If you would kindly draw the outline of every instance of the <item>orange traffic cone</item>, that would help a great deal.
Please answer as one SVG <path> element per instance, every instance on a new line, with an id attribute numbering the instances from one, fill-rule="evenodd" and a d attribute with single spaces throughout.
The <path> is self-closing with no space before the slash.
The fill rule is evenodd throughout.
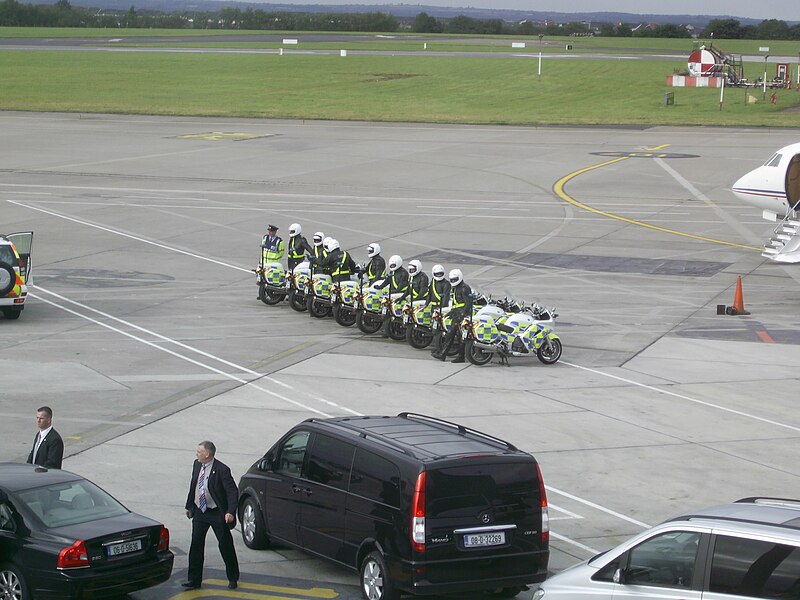
<path id="1" fill-rule="evenodd" d="M 745 311 L 743 300 L 742 280 L 740 275 L 738 278 L 734 297 L 734 301 L 732 307 L 732 315 L 745 315 L 750 313 Z"/>

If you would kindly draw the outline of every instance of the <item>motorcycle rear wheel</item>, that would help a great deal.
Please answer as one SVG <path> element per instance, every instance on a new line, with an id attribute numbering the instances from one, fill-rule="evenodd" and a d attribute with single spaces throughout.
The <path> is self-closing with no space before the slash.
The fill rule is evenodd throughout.
<path id="1" fill-rule="evenodd" d="M 377 332 L 381 327 L 383 323 L 381 315 L 377 315 L 365 312 L 358 312 L 356 319 L 356 325 L 364 334 L 372 334 Z"/>
<path id="2" fill-rule="evenodd" d="M 433 340 L 433 334 L 430 332 L 415 326 L 407 326 L 406 331 L 406 338 L 410 346 L 416 349 L 423 349 L 429 346 Z"/>
<path id="3" fill-rule="evenodd" d="M 388 334 L 390 338 L 397 341 L 401 341 L 406 339 L 406 326 L 400 321 L 396 319 L 392 319 L 392 320 L 389 324 L 388 330 Z"/>
<path id="4" fill-rule="evenodd" d="M 547 343 L 544 343 L 537 351 L 537 356 L 540 361 L 545 364 L 554 364 L 560 359 L 562 352 L 562 345 L 559 339 L 549 340 L 549 347 Z"/>
<path id="5" fill-rule="evenodd" d="M 289 303 L 292 309 L 298 312 L 304 312 L 307 310 L 305 294 L 297 292 L 293 290 L 289 292 Z"/>
<path id="6" fill-rule="evenodd" d="M 465 356 L 469 362 L 475 365 L 484 365 L 489 363 L 492 359 L 494 353 L 477 346 L 471 338 L 466 341 Z"/>
<path id="7" fill-rule="evenodd" d="M 355 324 L 356 320 L 356 312 L 350 308 L 343 308 L 342 306 L 336 305 L 333 309 L 334 320 L 340 325 L 345 327 L 349 327 Z"/>

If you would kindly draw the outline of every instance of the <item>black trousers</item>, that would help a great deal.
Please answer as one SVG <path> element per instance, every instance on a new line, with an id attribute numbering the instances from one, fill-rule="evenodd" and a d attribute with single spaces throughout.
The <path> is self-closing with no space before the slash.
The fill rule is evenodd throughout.
<path id="1" fill-rule="evenodd" d="M 445 335 L 442 341 L 441 352 L 442 355 L 446 355 L 449 351 L 454 342 L 456 335 L 460 333 L 459 325 L 463 320 L 466 314 L 462 311 L 453 311 L 451 314 L 452 323 L 450 328 Z M 465 347 L 462 343 L 459 349 L 458 358 L 465 358 Z"/>
<path id="2" fill-rule="evenodd" d="M 297 259 L 289 257 L 287 260 L 288 267 L 288 271 L 290 271 L 290 272 L 299 264 L 304 261 L 304 257 Z"/>
<path id="3" fill-rule="evenodd" d="M 224 518 L 224 514 L 219 508 L 209 509 L 204 513 L 196 508 L 192 520 L 192 532 L 191 543 L 189 552 L 188 581 L 199 584 L 202 580 L 204 560 L 205 539 L 209 528 L 212 529 L 218 541 L 218 546 L 226 568 L 226 574 L 229 581 L 239 581 L 239 566 L 230 529 Z"/>

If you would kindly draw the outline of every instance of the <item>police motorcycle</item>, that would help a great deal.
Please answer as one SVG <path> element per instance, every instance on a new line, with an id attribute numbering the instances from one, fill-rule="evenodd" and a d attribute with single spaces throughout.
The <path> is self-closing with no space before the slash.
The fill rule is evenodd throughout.
<path id="1" fill-rule="evenodd" d="M 306 296 L 311 282 L 311 265 L 307 260 L 298 264 L 293 271 L 289 272 L 286 277 L 286 283 L 289 303 L 291 308 L 299 312 L 305 312 L 307 309 L 307 300 Z"/>
<path id="2" fill-rule="evenodd" d="M 433 322 L 434 305 L 430 304 L 426 305 L 424 302 L 418 306 L 413 306 L 407 303 L 403 308 L 403 318 L 406 329 L 406 339 L 410 346 L 416 349 L 423 349 L 429 346 L 434 339 Z"/>
<path id="3" fill-rule="evenodd" d="M 436 352 L 441 354 L 441 345 L 445 336 L 453 325 L 452 320 L 449 316 L 451 310 L 451 306 L 446 306 L 433 311 L 431 328 L 436 340 Z M 473 300 L 473 315 L 480 314 L 496 314 L 503 313 L 503 310 L 498 308 L 492 300 L 491 296 L 477 290 L 473 290 L 471 295 Z M 456 335 L 446 356 L 454 356 L 459 353 L 463 342 L 463 335 Z M 460 327 L 462 324 L 456 322 L 455 326 Z M 437 332 L 441 334 L 436 336 Z M 469 320 L 465 318 L 465 322 Z"/>
<path id="4" fill-rule="evenodd" d="M 398 341 L 406 340 L 407 335 L 407 322 L 406 317 L 407 311 L 424 307 L 425 299 L 412 302 L 408 296 L 400 302 L 399 298 L 399 294 L 387 294 L 382 301 L 382 309 L 384 317 L 389 316 L 390 320 L 388 326 L 388 334 L 391 339 Z M 394 298 L 391 296 L 398 296 Z"/>
<path id="5" fill-rule="evenodd" d="M 258 289 L 258 299 L 268 305 L 276 305 L 285 299 L 287 295 L 287 274 L 282 264 L 275 262 L 261 263 L 257 268 L 252 270 L 256 274 Z"/>
<path id="6" fill-rule="evenodd" d="M 377 280 L 371 285 L 365 287 L 363 278 L 360 282 L 360 286 L 355 296 L 356 304 L 356 324 L 359 330 L 366 334 L 372 334 L 377 332 L 383 324 L 383 300 L 388 294 L 388 288 L 376 288 L 376 285 L 382 284 L 383 280 Z"/>
<path id="7" fill-rule="evenodd" d="M 333 316 L 336 322 L 341 326 L 350 327 L 356 323 L 359 308 L 358 301 L 358 297 L 361 290 L 363 290 L 363 284 L 367 276 L 362 265 L 358 265 L 356 269 L 357 280 L 346 280 L 334 283 L 332 289 L 332 294 L 333 298 L 332 307 Z"/>
<path id="8" fill-rule="evenodd" d="M 560 339 L 553 329 L 557 315 L 555 309 L 534 303 L 530 306 L 520 305 L 507 298 L 499 307 L 504 313 L 499 315 L 496 311 L 479 312 L 464 321 L 461 325 L 465 348 L 465 356 L 470 363 L 477 365 L 484 365 L 489 363 L 495 353 L 500 356 L 501 364 L 509 366 L 508 357 L 537 357 L 543 364 L 553 364 L 561 358 L 562 346 Z M 517 312 L 506 312 L 505 308 L 517 308 L 521 309 Z"/>
<path id="9" fill-rule="evenodd" d="M 331 314 L 333 302 L 332 295 L 333 282 L 331 274 L 316 271 L 312 267 L 310 282 L 307 287 L 306 298 L 306 304 L 310 316 L 317 318 L 324 318 Z M 327 236 L 323 242 L 323 247 L 327 253 L 331 251 L 329 244 L 334 240 Z M 310 257 L 308 261 L 314 264 Z"/>

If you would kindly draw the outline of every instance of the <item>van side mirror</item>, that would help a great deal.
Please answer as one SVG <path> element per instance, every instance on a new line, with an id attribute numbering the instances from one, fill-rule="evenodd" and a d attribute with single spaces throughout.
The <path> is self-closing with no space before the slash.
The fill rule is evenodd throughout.
<path id="1" fill-rule="evenodd" d="M 616 584 L 621 584 L 625 583 L 625 573 L 624 569 L 619 568 L 615 570 L 612 580 Z"/>
<path id="2" fill-rule="evenodd" d="M 265 457 L 260 460 L 258 464 L 258 469 L 261 471 L 271 471 L 273 467 L 273 462 L 271 457 Z"/>

